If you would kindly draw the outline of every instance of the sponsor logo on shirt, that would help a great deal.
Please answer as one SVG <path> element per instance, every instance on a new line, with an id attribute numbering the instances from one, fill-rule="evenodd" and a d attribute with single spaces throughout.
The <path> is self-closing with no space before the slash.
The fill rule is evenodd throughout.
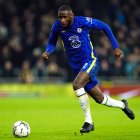
<path id="1" fill-rule="evenodd" d="M 80 41 L 78 36 L 76 35 L 72 35 L 74 36 L 69 37 L 69 41 L 71 41 L 71 43 L 70 43 L 73 48 L 79 48 L 81 45 L 81 41 Z"/>

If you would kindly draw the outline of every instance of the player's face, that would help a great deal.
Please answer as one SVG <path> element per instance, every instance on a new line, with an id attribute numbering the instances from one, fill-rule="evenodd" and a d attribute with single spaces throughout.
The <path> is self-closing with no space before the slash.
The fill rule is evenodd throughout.
<path id="1" fill-rule="evenodd" d="M 64 28 L 72 24 L 74 15 L 73 14 L 71 11 L 58 11 L 58 16 L 62 25 Z"/>

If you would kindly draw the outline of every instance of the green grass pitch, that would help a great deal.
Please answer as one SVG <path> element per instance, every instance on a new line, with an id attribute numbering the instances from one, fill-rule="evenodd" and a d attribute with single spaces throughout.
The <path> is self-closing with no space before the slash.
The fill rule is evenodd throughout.
<path id="1" fill-rule="evenodd" d="M 96 103 L 90 98 L 91 107 L 92 115 L 95 126 L 95 130 L 87 134 L 80 135 L 79 130 L 82 125 L 84 120 L 81 108 L 80 109 L 78 98 L 74 97 L 62 94 L 64 95 L 58 95 L 48 96 L 44 98 L 43 97 L 21 98 L 0 98 L 0 140 L 13 140 L 17 139 L 12 134 L 12 126 L 16 121 L 21 120 L 27 121 L 30 125 L 31 129 L 31 133 L 29 137 L 25 138 L 20 138 L 18 139 L 41 140 L 140 140 L 140 97 L 133 98 L 128 100 L 129 104 L 135 113 L 136 119 L 132 121 L 128 119 L 125 115 L 120 109 L 107 107 L 100 105 Z"/>

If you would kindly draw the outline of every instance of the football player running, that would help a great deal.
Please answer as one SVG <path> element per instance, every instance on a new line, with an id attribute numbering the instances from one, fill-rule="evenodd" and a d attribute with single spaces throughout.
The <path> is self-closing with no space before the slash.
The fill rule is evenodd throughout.
<path id="1" fill-rule="evenodd" d="M 103 94 L 98 85 L 98 81 L 96 78 L 96 76 L 98 72 L 100 63 L 96 55 L 96 53 L 89 36 L 90 30 L 102 30 L 108 38 L 111 43 L 116 59 L 121 59 L 123 55 L 123 53 L 119 47 L 117 42 L 109 26 L 105 23 L 97 19 L 81 16 L 74 16 L 74 14 L 70 6 L 64 5 L 59 8 L 58 13 L 58 18 L 55 22 L 53 26 L 46 46 L 46 50 L 43 54 L 44 59 L 48 59 L 49 55 L 55 50 L 56 43 L 59 36 L 62 40 L 64 45 L 69 62 L 71 68 L 75 76 L 75 78 L 73 82 L 73 88 L 76 94 L 79 99 L 82 110 L 84 115 L 85 121 L 81 129 L 80 130 L 81 133 L 86 133 L 94 130 L 94 126 L 90 110 L 89 95 L 98 103 L 106 106 L 120 108 L 132 121 L 135 117 L 135 116 L 133 112 L 129 109 L 127 101 L 124 99 L 120 101 L 118 100 L 113 99 L 109 96 Z"/>

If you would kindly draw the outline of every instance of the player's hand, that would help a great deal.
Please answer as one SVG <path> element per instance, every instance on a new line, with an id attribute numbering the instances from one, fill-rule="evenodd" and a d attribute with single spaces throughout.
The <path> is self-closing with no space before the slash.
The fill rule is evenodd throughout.
<path id="1" fill-rule="evenodd" d="M 124 54 L 122 50 L 118 48 L 117 47 L 114 51 L 114 54 L 117 60 L 119 60 L 123 58 Z"/>
<path id="2" fill-rule="evenodd" d="M 42 56 L 46 61 L 48 59 L 49 55 L 46 51 L 42 54 Z"/>

